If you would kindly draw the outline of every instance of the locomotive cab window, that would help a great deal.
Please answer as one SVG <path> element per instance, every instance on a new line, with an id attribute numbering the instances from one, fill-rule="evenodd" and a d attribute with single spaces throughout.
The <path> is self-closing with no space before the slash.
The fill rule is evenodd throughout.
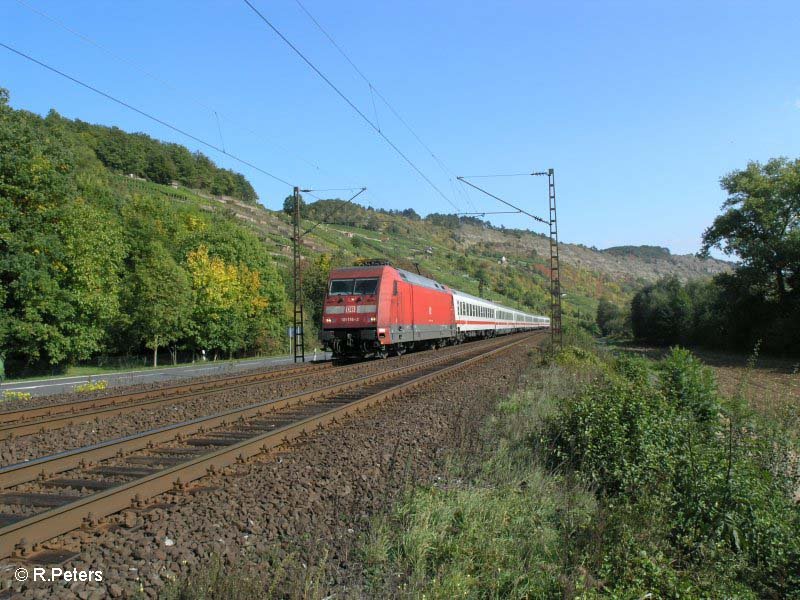
<path id="1" fill-rule="evenodd" d="M 378 278 L 369 278 L 367 279 L 356 279 L 355 281 L 353 294 L 357 295 L 372 295 L 376 293 L 378 284 Z"/>
<path id="2" fill-rule="evenodd" d="M 334 279 L 330 281 L 329 295 L 352 295 L 355 281 L 354 279 Z"/>

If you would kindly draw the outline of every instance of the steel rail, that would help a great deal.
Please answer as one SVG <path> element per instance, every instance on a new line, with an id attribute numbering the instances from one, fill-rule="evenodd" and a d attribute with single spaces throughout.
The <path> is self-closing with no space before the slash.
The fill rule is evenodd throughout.
<path id="1" fill-rule="evenodd" d="M 0 490 L 72 469 L 85 464 L 90 464 L 122 454 L 144 449 L 150 444 L 162 443 L 180 436 L 186 436 L 227 424 L 236 419 L 253 417 L 267 410 L 278 410 L 304 402 L 339 393 L 418 370 L 427 365 L 447 360 L 465 353 L 474 352 L 476 348 L 467 348 L 464 352 L 434 358 L 430 361 L 392 369 L 375 374 L 360 376 L 340 383 L 263 401 L 197 418 L 59 453 L 10 465 L 0 468 Z"/>
<path id="2" fill-rule="evenodd" d="M 18 550 L 24 550 L 80 527 L 86 523 L 132 507 L 132 503 L 167 492 L 221 468 L 284 444 L 317 428 L 390 398 L 394 398 L 427 382 L 432 381 L 536 337 L 536 333 L 502 343 L 480 348 L 478 354 L 424 374 L 411 380 L 398 383 L 376 393 L 239 442 L 153 474 L 81 498 L 75 501 L 0 528 L 0 557 L 9 557 Z M 452 361 L 460 356 L 474 354 L 474 349 L 466 352 L 435 359 L 421 364 L 393 370 L 407 374 L 433 367 L 442 362 Z M 360 378 L 362 386 L 367 380 L 374 384 L 378 376 Z M 225 414 L 230 417 L 231 411 Z"/>
<path id="3" fill-rule="evenodd" d="M 308 373 L 313 373 L 331 368 L 331 362 L 300 367 L 294 367 L 255 374 L 224 377 L 201 383 L 180 385 L 128 394 L 120 394 L 94 399 L 51 405 L 28 409 L 0 412 L 0 440 L 58 428 L 72 423 L 89 421 L 99 417 L 107 417 L 130 412 L 152 405 L 165 404 L 197 397 L 225 390 L 238 389 L 265 383 L 275 383 L 301 377 Z"/>

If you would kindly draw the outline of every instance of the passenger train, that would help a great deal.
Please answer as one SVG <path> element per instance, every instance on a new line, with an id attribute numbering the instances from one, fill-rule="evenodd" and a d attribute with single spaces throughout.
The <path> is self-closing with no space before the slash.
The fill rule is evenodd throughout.
<path id="1" fill-rule="evenodd" d="M 399 355 L 410 349 L 436 347 L 463 342 L 471 338 L 482 338 L 522 331 L 550 328 L 550 319 L 544 316 L 532 315 L 454 290 L 431 279 L 394 267 L 383 261 L 372 261 L 366 265 L 334 269 L 330 274 L 323 309 L 321 339 L 323 346 L 337 357 L 386 357 L 390 352 Z"/>

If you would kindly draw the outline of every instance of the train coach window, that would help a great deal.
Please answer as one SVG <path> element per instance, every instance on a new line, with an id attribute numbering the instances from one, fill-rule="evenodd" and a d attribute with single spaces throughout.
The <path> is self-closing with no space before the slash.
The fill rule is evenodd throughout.
<path id="1" fill-rule="evenodd" d="M 329 295 L 348 295 L 353 293 L 354 279 L 335 279 L 330 281 Z"/>
<path id="2" fill-rule="evenodd" d="M 353 293 L 356 295 L 371 295 L 376 293 L 378 282 L 378 278 L 371 278 L 367 279 L 356 279 Z"/>

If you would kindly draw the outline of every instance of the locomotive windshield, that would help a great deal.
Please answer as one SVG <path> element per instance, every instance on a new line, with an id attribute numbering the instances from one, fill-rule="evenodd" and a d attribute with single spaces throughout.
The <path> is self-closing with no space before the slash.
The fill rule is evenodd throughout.
<path id="1" fill-rule="evenodd" d="M 353 293 L 354 279 L 333 279 L 330 283 L 329 295 L 349 295 Z"/>
<path id="2" fill-rule="evenodd" d="M 378 278 L 371 278 L 367 279 L 355 279 L 354 294 L 359 295 L 371 295 L 376 293 L 378 282 Z"/>
<path id="3" fill-rule="evenodd" d="M 331 280 L 329 290 L 329 295 L 372 295 L 377 292 L 378 278 L 366 278 L 364 279 L 335 279 Z"/>

